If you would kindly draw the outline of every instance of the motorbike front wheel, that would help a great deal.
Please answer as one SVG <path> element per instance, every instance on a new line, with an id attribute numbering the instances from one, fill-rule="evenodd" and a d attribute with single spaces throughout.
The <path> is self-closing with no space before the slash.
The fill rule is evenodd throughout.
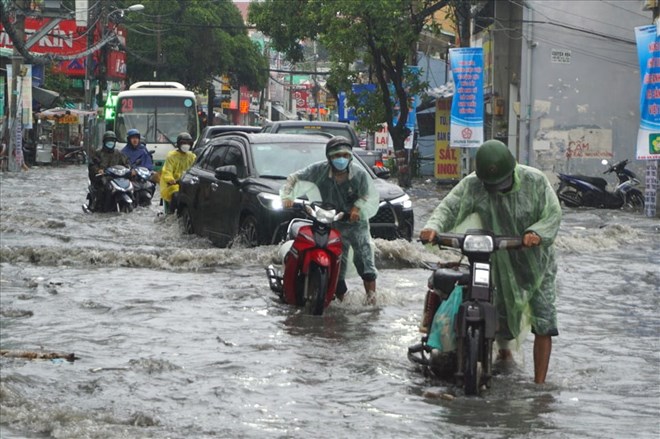
<path id="1" fill-rule="evenodd" d="M 626 194 L 626 198 L 624 206 L 625 209 L 635 212 L 639 212 L 644 210 L 645 204 L 644 195 L 643 197 L 642 193 L 636 190 L 632 190 Z"/>
<path id="2" fill-rule="evenodd" d="M 466 336 L 465 358 L 464 365 L 465 369 L 464 374 L 464 387 L 466 395 L 477 395 L 481 386 L 482 366 L 479 355 L 481 342 L 481 333 L 479 328 L 469 327 Z"/>
<path id="3" fill-rule="evenodd" d="M 309 268 L 309 272 L 305 284 L 304 296 L 305 300 L 304 307 L 306 313 L 313 315 L 322 315 L 324 310 L 325 300 L 328 284 L 328 268 L 311 263 Z"/>

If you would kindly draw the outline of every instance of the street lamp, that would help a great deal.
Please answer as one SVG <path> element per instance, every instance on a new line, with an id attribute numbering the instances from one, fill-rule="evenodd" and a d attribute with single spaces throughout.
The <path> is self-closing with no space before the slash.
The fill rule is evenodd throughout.
<path id="1" fill-rule="evenodd" d="M 137 4 L 130 6 L 127 8 L 114 10 L 107 16 L 109 17 L 113 14 L 117 12 L 121 13 L 120 14 L 120 17 L 123 18 L 126 12 L 133 12 L 140 11 L 144 9 L 144 5 L 140 4 Z"/>
<path id="2" fill-rule="evenodd" d="M 92 110 L 93 106 L 92 80 L 93 76 L 93 53 L 89 53 L 86 58 L 85 75 L 85 80 L 84 84 L 85 90 L 85 97 L 84 104 L 86 110 Z M 116 9 L 110 12 L 105 18 L 104 23 L 114 14 L 119 13 L 120 19 L 123 18 L 126 12 L 140 11 L 144 9 L 144 5 L 140 4 L 136 4 L 123 9 Z M 91 153 L 91 141 L 92 137 L 91 132 L 91 128 L 88 116 L 86 116 L 87 125 L 85 131 L 85 147 L 88 153 Z M 89 27 L 87 32 L 88 49 L 94 45 L 94 33 Z M 88 23 L 91 25 L 94 21 L 94 7 L 90 7 L 88 10 Z"/>

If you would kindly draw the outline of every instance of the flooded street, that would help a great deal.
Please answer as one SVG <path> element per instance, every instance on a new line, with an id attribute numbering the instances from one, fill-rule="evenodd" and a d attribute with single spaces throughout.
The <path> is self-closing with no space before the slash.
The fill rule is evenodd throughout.
<path id="1" fill-rule="evenodd" d="M 0 175 L 0 350 L 76 353 L 76 362 L 0 357 L 0 438 L 244 438 L 363 437 L 396 438 L 476 437 L 483 438 L 659 438 L 660 430 L 660 220 L 618 211 L 565 209 L 557 245 L 559 266 L 557 303 L 560 336 L 555 338 L 547 385 L 533 385 L 532 336 L 528 336 L 516 354 L 517 369 L 495 377 L 491 388 L 481 397 L 466 397 L 450 383 L 426 378 L 407 358 L 407 347 L 419 341 L 418 327 L 429 273 L 422 264 L 442 257 L 415 242 L 377 240 L 378 306 L 364 306 L 360 279 L 348 279 L 350 292 L 345 303 L 334 302 L 323 317 L 309 317 L 279 302 L 268 286 L 264 268 L 278 257 L 275 245 L 251 249 L 217 249 L 201 238 L 182 235 L 176 218 L 157 216 L 162 207 L 155 205 L 126 214 L 85 215 L 80 206 L 85 200 L 87 173 L 85 166 L 34 168 L 26 173 Z M 434 184 L 426 183 L 411 190 L 418 232 L 439 200 Z"/>

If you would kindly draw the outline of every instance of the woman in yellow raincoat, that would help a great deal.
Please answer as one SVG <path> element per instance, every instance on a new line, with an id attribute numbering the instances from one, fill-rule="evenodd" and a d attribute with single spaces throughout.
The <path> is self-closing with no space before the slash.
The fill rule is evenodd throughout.
<path id="1" fill-rule="evenodd" d="M 186 132 L 182 132 L 177 137 L 175 150 L 168 153 L 166 160 L 161 172 L 160 183 L 160 191 L 164 204 L 165 213 L 175 213 L 177 209 L 177 204 L 180 178 L 192 165 L 196 159 L 196 155 L 190 151 L 193 143 L 192 136 Z"/>

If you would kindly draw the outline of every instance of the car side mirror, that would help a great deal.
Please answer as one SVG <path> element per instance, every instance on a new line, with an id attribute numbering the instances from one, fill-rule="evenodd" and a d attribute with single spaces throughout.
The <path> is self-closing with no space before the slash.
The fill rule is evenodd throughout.
<path id="1" fill-rule="evenodd" d="M 384 179 L 388 179 L 390 176 L 390 171 L 388 168 L 380 166 L 373 166 L 372 169 L 375 174 L 378 178 Z"/>
<path id="2" fill-rule="evenodd" d="M 235 165 L 227 165 L 225 166 L 221 166 L 215 169 L 215 176 L 218 180 L 225 181 L 232 181 L 232 183 L 238 183 L 238 173 L 237 169 Z"/>

